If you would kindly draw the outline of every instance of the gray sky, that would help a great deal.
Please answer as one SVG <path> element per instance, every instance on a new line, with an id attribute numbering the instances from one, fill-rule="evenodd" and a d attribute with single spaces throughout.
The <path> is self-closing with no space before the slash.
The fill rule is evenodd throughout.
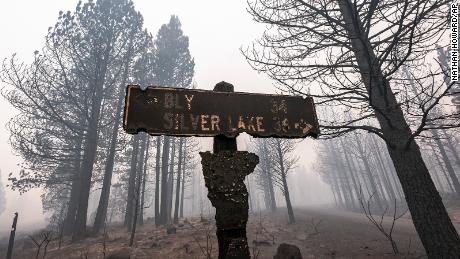
<path id="1" fill-rule="evenodd" d="M 224 80 L 233 84 L 236 91 L 241 91 L 265 93 L 274 93 L 275 89 L 267 77 L 252 70 L 239 51 L 240 46 L 248 45 L 254 39 L 259 38 L 265 28 L 261 25 L 253 22 L 251 17 L 246 11 L 246 1 L 201 0 L 197 1 L 175 0 L 164 1 L 134 0 L 135 6 L 142 14 L 145 21 L 144 25 L 152 34 L 156 34 L 161 25 L 169 21 L 170 14 L 179 15 L 184 33 L 189 36 L 191 53 L 195 60 L 195 80 L 200 89 L 211 89 L 216 83 Z M 53 26 L 57 20 L 59 10 L 73 11 L 78 1 L 70 0 L 15 0 L 13 1 L 4 1 L 0 10 L 0 33 L 2 40 L 0 44 L 0 56 L 2 60 L 16 53 L 19 59 L 27 62 L 31 61 L 34 50 L 41 50 L 48 27 Z M 38 227 L 44 224 L 42 213 L 40 197 L 40 191 L 36 190 L 21 196 L 7 189 L 7 210 L 0 215 L 0 233 L 9 228 L 14 211 L 18 211 L 20 215 L 19 220 L 21 227 Z M 4 125 L 16 113 L 4 99 L 0 97 L 0 150 L 2 178 L 3 183 L 7 184 L 7 177 L 10 172 L 18 172 L 20 159 L 13 154 L 8 142 L 8 133 Z M 299 145 L 298 152 L 303 164 L 309 168 L 310 163 L 314 160 L 313 141 L 307 140 Z"/>

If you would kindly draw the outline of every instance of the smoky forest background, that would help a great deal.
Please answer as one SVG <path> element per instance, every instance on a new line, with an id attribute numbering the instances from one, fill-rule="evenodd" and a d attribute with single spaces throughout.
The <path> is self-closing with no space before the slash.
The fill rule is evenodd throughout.
<path id="1" fill-rule="evenodd" d="M 298 247 L 304 258 L 460 258 L 460 133 L 460 85 L 450 80 L 449 16 L 452 2 L 440 0 L 353 0 L 248 0 L 245 7 L 253 22 L 264 26 L 264 33 L 242 45 L 238 52 L 247 62 L 247 69 L 253 69 L 268 78 L 272 84 L 265 86 L 279 94 L 313 96 L 321 128 L 320 139 L 253 138 L 243 133 L 238 139 L 238 147 L 259 155 L 259 165 L 245 180 L 249 196 L 248 240 L 252 258 L 273 258 L 278 244 L 289 243 Z M 217 258 L 214 218 L 215 209 L 208 200 L 198 152 L 209 149 L 211 139 L 192 137 L 151 136 L 142 132 L 135 135 L 126 134 L 121 127 L 126 85 L 155 86 L 207 89 L 214 87 L 198 85 L 194 78 L 197 64 L 189 47 L 189 39 L 179 17 L 173 14 L 156 32 L 149 31 L 144 23 L 143 14 L 131 0 L 87 0 L 78 2 L 74 9 L 59 12 L 56 22 L 49 28 L 42 45 L 37 44 L 31 62 L 22 61 L 16 54 L 3 58 L 0 69 L 1 96 L 16 112 L 6 125 L 12 150 L 22 161 L 15 172 L 0 172 L 8 175 L 8 182 L 0 182 L 0 214 L 6 209 L 6 190 L 24 193 L 39 189 L 47 226 L 33 231 L 21 230 L 21 214 L 19 219 L 13 258 Z M 10 229 L 5 229 L 0 242 L 0 257 L 6 254 Z"/>

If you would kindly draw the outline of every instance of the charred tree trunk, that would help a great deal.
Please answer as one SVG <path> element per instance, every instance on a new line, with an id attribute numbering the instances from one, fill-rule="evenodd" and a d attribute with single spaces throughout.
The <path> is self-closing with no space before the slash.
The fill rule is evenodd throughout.
<path id="1" fill-rule="evenodd" d="M 128 66 L 129 62 L 127 60 L 126 62 L 123 74 L 122 87 L 119 88 L 117 104 L 115 114 L 114 123 L 111 136 L 109 151 L 106 160 L 106 166 L 105 164 L 103 183 L 98 206 L 96 213 L 95 221 L 93 227 L 93 233 L 99 233 L 103 226 L 106 218 L 109 198 L 110 194 L 111 183 L 113 171 L 115 160 L 116 146 L 118 135 L 119 126 L 122 114 L 121 112 L 123 105 L 126 81 L 128 74 Z"/>
<path id="2" fill-rule="evenodd" d="M 6 259 L 12 259 L 14 244 L 15 237 L 16 233 L 17 222 L 18 218 L 18 214 L 16 211 L 15 214 L 12 225 L 10 233 L 9 241 L 7 250 Z"/>
<path id="3" fill-rule="evenodd" d="M 179 213 L 180 192 L 181 174 L 182 166 L 183 146 L 183 138 L 181 137 L 179 141 L 179 148 L 178 167 L 178 173 L 176 181 L 176 190 L 175 199 L 174 218 L 174 223 L 178 223 Z"/>
<path id="4" fill-rule="evenodd" d="M 263 142 L 264 148 L 263 146 L 264 154 L 264 166 L 266 171 L 268 184 L 269 200 L 270 208 L 272 212 L 275 212 L 277 208 L 275 196 L 274 186 L 273 179 L 272 171 L 270 165 L 270 160 L 269 162 L 267 143 L 266 141 Z"/>
<path id="5" fill-rule="evenodd" d="M 367 35 L 357 17 L 357 12 L 350 0 L 338 0 L 340 11 L 343 17 L 345 28 L 349 37 L 363 81 L 369 93 L 371 106 L 376 110 L 376 116 L 378 120 L 390 154 L 398 174 L 415 227 L 429 258 L 460 258 L 460 239 L 450 219 L 422 158 L 419 147 L 413 138 L 412 133 L 397 102 L 388 80 L 384 78 L 377 59 L 374 53 Z"/>
<path id="6" fill-rule="evenodd" d="M 289 223 L 291 224 L 295 223 L 295 219 L 293 209 L 291 203 L 288 185 L 287 182 L 287 171 L 284 164 L 284 156 L 279 139 L 275 139 L 275 140 L 277 144 L 277 148 L 280 170 L 282 180 L 283 192 L 285 198 L 289 219 Z"/>
<path id="7" fill-rule="evenodd" d="M 139 212 L 140 196 L 142 173 L 142 168 L 141 170 L 137 170 L 136 177 L 135 189 L 135 193 L 134 200 L 135 200 L 134 205 L 134 210 L 133 215 L 130 222 L 131 226 L 128 226 L 129 231 L 131 232 L 130 237 L 129 246 L 132 247 L 134 243 L 134 240 L 136 231 L 138 215 Z M 141 149 L 145 149 L 145 141 L 144 139 Z M 142 158 L 143 158 L 141 153 L 141 164 L 143 163 Z M 143 151 L 140 152 L 143 153 Z"/>
<path id="8" fill-rule="evenodd" d="M 174 181 L 175 165 L 176 145 L 176 138 L 173 138 L 172 143 L 171 157 L 169 171 L 168 181 L 167 206 L 167 216 L 166 221 L 167 223 L 171 223 L 172 219 L 171 215 L 172 215 L 173 192 L 174 188 Z"/>
<path id="9" fill-rule="evenodd" d="M 79 172 L 75 171 L 73 176 L 71 190 L 70 194 L 70 198 L 68 204 L 66 217 L 64 223 L 64 227 L 63 235 L 72 235 L 72 234 L 75 230 L 74 231 L 75 224 L 75 220 L 78 206 L 78 202 L 80 186 L 80 181 Z"/>
<path id="10" fill-rule="evenodd" d="M 124 220 L 124 224 L 130 232 L 132 226 L 132 222 L 134 210 L 135 187 L 135 185 L 137 170 L 138 158 L 139 150 L 140 134 L 136 134 L 133 138 L 132 143 L 132 150 L 129 175 L 128 184 L 128 192 L 126 206 L 125 216 Z"/>
<path id="11" fill-rule="evenodd" d="M 142 182 L 141 195 L 140 207 L 139 218 L 139 224 L 142 225 L 144 224 L 144 217 L 145 197 L 145 193 L 147 177 L 147 165 L 149 156 L 150 136 L 146 134 L 147 141 L 145 154 L 143 164 Z"/>
<path id="12" fill-rule="evenodd" d="M 158 223 L 159 225 L 163 225 L 167 223 L 167 202 L 168 186 L 167 181 L 168 176 L 170 145 L 170 137 L 166 136 L 164 136 L 163 151 L 162 151 L 161 174 L 161 195 L 160 214 Z"/>
<path id="13" fill-rule="evenodd" d="M 80 176 L 82 157 L 81 158 L 82 138 L 78 137 L 75 151 L 75 155 L 73 163 L 73 170 L 72 183 L 69 201 L 68 203 L 66 216 L 64 222 L 63 231 L 63 235 L 72 235 L 74 231 L 75 222 L 78 205 L 78 201 L 80 188 Z"/>
<path id="14" fill-rule="evenodd" d="M 159 211 L 160 205 L 159 207 L 160 198 L 159 200 L 160 190 L 160 179 L 161 169 L 160 165 L 161 157 L 161 136 L 158 136 L 156 142 L 157 140 L 156 147 L 156 156 L 155 163 L 156 161 L 155 168 L 155 210 L 155 225 L 158 226 L 160 221 L 160 215 Z"/>
<path id="15" fill-rule="evenodd" d="M 187 141 L 187 139 L 184 139 L 184 149 L 183 160 L 182 165 L 183 163 L 182 174 L 181 192 L 180 203 L 180 213 L 179 217 L 181 218 L 185 217 L 183 216 L 184 200 L 185 182 L 186 165 L 187 149 L 187 145 L 186 147 Z M 193 198 L 192 200 L 192 206 L 193 204 Z"/>
<path id="16" fill-rule="evenodd" d="M 103 97 L 103 89 L 107 67 L 107 63 L 109 52 L 108 50 L 102 62 L 104 64 L 98 64 L 97 69 L 97 76 L 93 83 L 94 92 L 91 98 L 91 108 L 88 126 L 86 131 L 85 142 L 80 177 L 80 189 L 78 201 L 78 208 L 76 216 L 74 232 L 72 238 L 74 240 L 78 240 L 84 238 L 86 234 L 87 213 L 88 207 L 88 202 L 91 186 L 91 182 L 93 167 L 96 157 L 98 138 L 98 127 L 102 101 Z"/>

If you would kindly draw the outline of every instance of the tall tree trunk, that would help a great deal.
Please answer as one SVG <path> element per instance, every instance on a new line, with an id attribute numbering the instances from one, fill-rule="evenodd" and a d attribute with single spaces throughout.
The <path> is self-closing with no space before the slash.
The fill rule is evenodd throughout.
<path id="1" fill-rule="evenodd" d="M 184 205 L 185 185 L 185 171 L 187 167 L 187 139 L 184 139 L 184 157 L 181 159 L 183 160 L 182 165 L 183 163 L 182 172 L 182 182 L 181 187 L 182 185 L 182 190 L 180 196 L 180 208 L 179 217 L 182 218 L 184 217 Z M 193 200 L 194 196 L 192 196 L 192 215 L 193 213 Z M 192 178 L 192 189 L 194 184 L 193 179 L 193 175 Z"/>
<path id="2" fill-rule="evenodd" d="M 175 165 L 176 145 L 176 138 L 173 138 L 172 143 L 171 157 L 170 164 L 168 180 L 168 184 L 167 205 L 167 223 L 171 223 L 172 221 L 172 207 L 173 199 L 174 181 Z"/>
<path id="3" fill-rule="evenodd" d="M 156 158 L 155 163 L 156 161 L 155 168 L 155 225 L 158 226 L 160 221 L 160 214 L 159 210 L 160 206 L 159 207 L 160 198 L 159 200 L 160 190 L 160 177 L 161 169 L 160 165 L 161 153 L 161 145 L 162 139 L 161 141 L 161 136 L 158 136 L 156 142 L 157 140 L 156 147 Z"/>
<path id="4" fill-rule="evenodd" d="M 283 180 L 283 192 L 285 199 L 287 207 L 288 212 L 289 222 L 291 224 L 295 223 L 295 219 L 293 210 L 290 197 L 289 189 L 287 183 L 286 176 L 285 174 L 281 177 L 283 177 L 282 182 Z"/>
<path id="5" fill-rule="evenodd" d="M 145 193 L 147 177 L 147 165 L 149 156 L 150 136 L 146 134 L 147 142 L 145 149 L 145 154 L 143 162 L 142 184 L 141 195 L 140 207 L 139 218 L 139 224 L 142 225 L 144 224 L 144 219 Z"/>
<path id="6" fill-rule="evenodd" d="M 67 206 L 67 210 L 66 217 L 64 221 L 63 231 L 63 235 L 72 235 L 74 231 L 75 221 L 77 211 L 78 207 L 78 202 L 80 187 L 80 173 L 81 169 L 82 157 L 81 151 L 83 143 L 82 142 L 82 136 L 77 136 L 77 142 L 75 146 L 75 155 L 73 163 L 73 170 L 72 183 L 69 201 Z"/>
<path id="7" fill-rule="evenodd" d="M 179 148 L 178 167 L 178 173 L 176 181 L 176 190 L 175 199 L 174 218 L 174 223 L 178 223 L 179 213 L 180 192 L 181 174 L 182 166 L 183 146 L 183 137 L 181 137 L 179 141 Z"/>
<path id="8" fill-rule="evenodd" d="M 376 58 L 367 35 L 358 19 L 357 12 L 350 0 L 338 0 L 340 11 L 343 17 L 345 27 L 349 37 L 363 81 L 369 93 L 371 105 L 377 109 L 376 116 L 381 128 L 383 136 L 387 141 L 387 146 L 400 180 L 413 221 L 415 227 L 429 258 L 460 258 L 460 239 L 450 219 L 422 158 L 419 147 L 412 137 L 412 133 L 396 100 L 388 81 L 383 76 L 381 69 L 376 64 L 380 63 Z"/>
<path id="9" fill-rule="evenodd" d="M 283 192 L 285 199 L 288 212 L 289 222 L 290 224 L 295 223 L 295 219 L 293 209 L 291 203 L 289 190 L 287 182 L 287 173 L 284 162 L 284 156 L 279 139 L 276 139 L 278 156 L 282 183 L 283 187 Z"/>
<path id="10" fill-rule="evenodd" d="M 80 179 L 79 172 L 75 171 L 73 176 L 71 189 L 69 203 L 68 201 L 67 212 L 66 217 L 64 223 L 64 227 L 63 235 L 72 235 L 73 232 L 74 234 L 75 228 L 74 230 L 75 224 L 75 219 L 78 207 L 78 202 L 80 186 Z"/>
<path id="11" fill-rule="evenodd" d="M 129 66 L 129 61 L 126 61 L 123 74 L 122 84 L 119 88 L 114 121 L 111 137 L 109 151 L 106 159 L 106 163 L 104 171 L 104 175 L 102 189 L 100 195 L 98 207 L 96 213 L 95 221 L 93 227 L 93 233 L 99 233 L 103 226 L 106 219 L 108 204 L 110 193 L 111 183 L 115 159 L 116 147 L 116 142 L 117 144 L 119 126 L 122 114 L 121 110 L 123 106 L 125 87 L 128 74 Z M 130 60 L 129 56 L 127 60 Z"/>
<path id="12" fill-rule="evenodd" d="M 134 211 L 135 185 L 137 170 L 139 151 L 140 134 L 136 134 L 133 138 L 132 143 L 132 150 L 129 175 L 128 184 L 128 191 L 126 205 L 125 215 L 124 220 L 124 224 L 128 229 L 129 232 L 131 230 Z"/>
<path id="13" fill-rule="evenodd" d="M 186 163 L 185 156 L 187 156 L 184 153 L 183 163 L 182 176 L 181 191 L 180 204 L 180 208 L 179 217 L 182 218 L 184 217 L 184 201 L 185 183 L 185 167 Z M 192 200 L 192 206 L 193 204 L 193 198 Z M 185 153 L 185 149 L 184 152 Z"/>
<path id="14" fill-rule="evenodd" d="M 103 63 L 105 64 L 99 64 L 97 71 L 98 75 L 94 81 L 94 92 L 91 99 L 91 108 L 88 125 L 84 142 L 85 146 L 84 150 L 80 176 L 80 189 L 78 201 L 78 208 L 76 216 L 74 232 L 72 238 L 74 240 L 78 240 L 84 238 L 86 234 L 87 213 L 88 207 L 88 202 L 91 186 L 91 181 L 93 168 L 96 157 L 98 138 L 98 127 L 102 101 L 103 97 L 103 89 L 107 67 L 108 53 L 106 53 Z"/>
<path id="15" fill-rule="evenodd" d="M 187 140 L 185 137 L 184 142 L 183 154 L 182 163 L 183 164 L 182 171 L 182 179 L 181 188 L 180 207 L 179 217 L 181 218 L 185 217 L 183 216 L 184 200 L 185 182 L 186 171 L 187 153 Z M 192 200 L 192 206 L 193 204 L 193 198 Z"/>
<path id="16" fill-rule="evenodd" d="M 273 212 L 275 212 L 277 208 L 274 188 L 273 177 L 270 165 L 270 161 L 268 155 L 269 152 L 267 146 L 267 142 L 265 139 L 263 142 L 263 146 L 264 154 L 262 154 L 263 158 L 263 165 L 262 165 L 265 169 L 267 177 L 268 186 L 270 210 Z"/>
<path id="17" fill-rule="evenodd" d="M 164 141 L 163 146 L 161 167 L 161 194 L 160 215 L 158 223 L 159 225 L 163 225 L 167 223 L 167 202 L 168 186 L 167 181 L 169 164 L 170 142 L 171 142 L 170 137 L 166 136 L 164 136 Z"/>
<path id="18" fill-rule="evenodd" d="M 132 247 L 134 243 L 134 239 L 136 231 L 137 222 L 139 210 L 140 198 L 141 183 L 142 175 L 142 169 L 138 170 L 137 169 L 136 176 L 135 190 L 134 201 L 135 199 L 134 206 L 134 211 L 130 221 L 128 227 L 129 231 L 131 232 L 130 237 L 129 246 Z M 141 151 L 141 157 L 140 161 L 141 167 L 143 163 L 143 157 L 142 155 L 143 151 Z M 145 149 L 145 140 L 142 141 L 141 149 Z"/>

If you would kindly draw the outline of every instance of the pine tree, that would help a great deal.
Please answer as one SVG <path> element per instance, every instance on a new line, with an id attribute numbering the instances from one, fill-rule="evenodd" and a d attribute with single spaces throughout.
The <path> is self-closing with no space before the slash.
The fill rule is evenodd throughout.
<path id="1" fill-rule="evenodd" d="M 156 52 L 154 60 L 154 66 L 153 73 L 155 76 L 154 81 L 155 85 L 175 87 L 182 87 L 187 88 L 191 86 L 194 73 L 194 62 L 189 50 L 189 41 L 188 37 L 184 35 L 178 17 L 173 15 L 170 19 L 169 23 L 161 26 L 154 44 Z M 172 192 L 168 183 L 168 179 L 173 179 L 172 174 L 170 178 L 169 175 L 174 173 L 174 164 L 169 165 L 168 160 L 176 154 L 170 154 L 170 149 L 175 142 L 169 137 L 164 137 L 164 142 L 162 150 L 162 160 L 161 177 L 156 179 L 156 181 L 161 181 L 161 193 L 160 206 L 154 205 L 159 208 L 159 218 L 157 221 L 158 224 L 166 224 L 169 220 L 168 218 L 171 214 L 169 210 L 173 207 L 168 204 L 172 202 L 172 197 L 169 197 Z"/>

